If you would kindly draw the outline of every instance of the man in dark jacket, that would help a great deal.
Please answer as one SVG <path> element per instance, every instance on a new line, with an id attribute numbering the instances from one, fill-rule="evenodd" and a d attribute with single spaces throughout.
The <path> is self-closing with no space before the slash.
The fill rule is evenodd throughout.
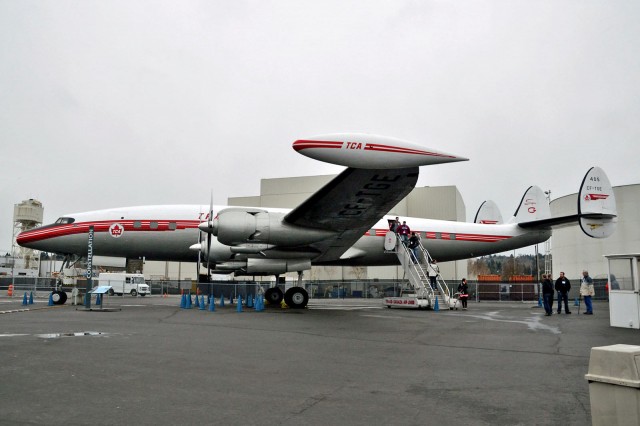
<path id="1" fill-rule="evenodd" d="M 409 240 L 408 248 L 410 249 L 412 255 L 412 259 L 413 263 L 419 263 L 419 259 L 418 248 L 420 244 L 419 238 L 414 231 L 413 233 L 412 231 L 410 239 Z"/>
<path id="2" fill-rule="evenodd" d="M 548 316 L 552 315 L 553 307 L 554 286 L 550 278 L 551 275 L 548 276 L 543 274 L 542 276 L 543 280 L 542 287 L 543 299 L 543 303 L 546 314 L 544 315 Z"/>
<path id="3" fill-rule="evenodd" d="M 571 314 L 568 307 L 568 294 L 571 288 L 570 281 L 565 277 L 564 272 L 560 272 L 560 276 L 555 283 L 555 289 L 558 293 L 558 306 L 557 313 L 560 314 L 561 312 L 562 301 L 564 301 L 565 313 L 567 314 Z"/>

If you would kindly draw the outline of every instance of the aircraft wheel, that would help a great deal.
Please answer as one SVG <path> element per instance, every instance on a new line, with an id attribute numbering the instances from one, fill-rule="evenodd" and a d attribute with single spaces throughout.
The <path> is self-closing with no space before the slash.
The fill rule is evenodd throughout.
<path id="1" fill-rule="evenodd" d="M 60 290 L 56 290 L 52 292 L 52 300 L 55 306 L 56 305 L 63 305 L 67 300 L 67 296 L 66 292 Z"/>
<path id="2" fill-rule="evenodd" d="M 108 294 L 111 296 L 113 296 L 115 293 L 113 289 L 111 287 L 108 291 Z"/>
<path id="3" fill-rule="evenodd" d="M 130 293 L 133 297 L 137 296 L 138 293 L 137 292 L 135 289 L 132 289 Z"/>
<path id="4" fill-rule="evenodd" d="M 285 303 L 291 308 L 297 309 L 301 309 L 307 307 L 309 297 L 307 292 L 304 288 L 298 287 L 293 287 L 286 291 L 284 297 Z"/>
<path id="5" fill-rule="evenodd" d="M 283 299 L 283 294 L 279 287 L 274 287 L 266 290 L 265 294 L 265 298 L 268 302 L 270 304 L 275 305 L 279 305 Z"/>

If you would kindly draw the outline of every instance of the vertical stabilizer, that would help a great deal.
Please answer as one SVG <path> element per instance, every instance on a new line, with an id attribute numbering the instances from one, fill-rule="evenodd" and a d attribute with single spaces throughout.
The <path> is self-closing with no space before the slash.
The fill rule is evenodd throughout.
<path id="1" fill-rule="evenodd" d="M 537 221 L 547 219 L 551 217 L 550 208 L 544 193 L 538 186 L 531 186 L 526 191 L 513 217 L 510 221 L 512 223 L 517 223 Z"/>
<path id="2" fill-rule="evenodd" d="M 578 210 L 580 226 L 584 233 L 589 236 L 595 238 L 605 238 L 611 235 L 615 231 L 617 220 L 617 211 L 615 198 L 612 187 L 604 171 L 598 167 L 592 167 L 585 176 L 581 185 L 578 198 Z"/>
<path id="3" fill-rule="evenodd" d="M 496 203 L 491 200 L 487 200 L 482 203 L 479 208 L 474 219 L 474 223 L 487 224 L 502 224 L 503 220 L 502 216 Z"/>

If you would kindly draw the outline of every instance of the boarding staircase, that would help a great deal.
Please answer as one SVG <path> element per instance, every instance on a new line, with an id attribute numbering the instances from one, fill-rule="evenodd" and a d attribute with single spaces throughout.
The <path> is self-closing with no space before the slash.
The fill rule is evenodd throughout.
<path id="1" fill-rule="evenodd" d="M 430 307 L 434 308 L 435 304 L 436 296 L 439 300 L 439 307 L 446 308 L 454 307 L 450 291 L 445 281 L 440 277 L 438 269 L 428 251 L 421 241 L 418 247 L 418 258 L 416 263 L 412 252 L 401 240 L 400 236 L 394 234 L 396 243 L 394 251 L 397 255 L 404 272 L 404 276 L 408 279 L 411 287 L 408 291 L 414 293 L 418 299 L 427 299 Z M 436 288 L 432 288 L 429 275 L 436 276 Z M 406 290 L 402 290 L 401 295 L 408 292 Z"/>

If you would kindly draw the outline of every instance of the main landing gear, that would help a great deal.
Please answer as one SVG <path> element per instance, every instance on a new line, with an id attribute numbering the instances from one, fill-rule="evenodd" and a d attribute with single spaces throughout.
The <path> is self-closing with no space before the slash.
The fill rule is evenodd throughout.
<path id="1" fill-rule="evenodd" d="M 295 309 L 301 309 L 307 306 L 309 298 L 308 292 L 302 287 L 302 273 L 301 270 L 298 274 L 298 285 L 290 288 L 283 294 L 282 290 L 278 286 L 267 289 L 265 293 L 265 299 L 272 305 L 280 305 L 283 299 L 289 307 Z M 276 284 L 278 281 L 278 276 L 276 276 Z"/>
<path id="2" fill-rule="evenodd" d="M 309 298 L 307 291 L 301 287 L 291 287 L 283 294 L 282 290 L 278 287 L 273 287 L 266 290 L 265 294 L 265 298 L 270 304 L 275 306 L 280 305 L 283 299 L 289 308 L 297 309 L 301 309 L 307 306 Z"/>
<path id="3" fill-rule="evenodd" d="M 54 305 L 64 305 L 67 300 L 67 293 L 61 290 L 53 290 L 52 293 L 52 300 Z"/>

